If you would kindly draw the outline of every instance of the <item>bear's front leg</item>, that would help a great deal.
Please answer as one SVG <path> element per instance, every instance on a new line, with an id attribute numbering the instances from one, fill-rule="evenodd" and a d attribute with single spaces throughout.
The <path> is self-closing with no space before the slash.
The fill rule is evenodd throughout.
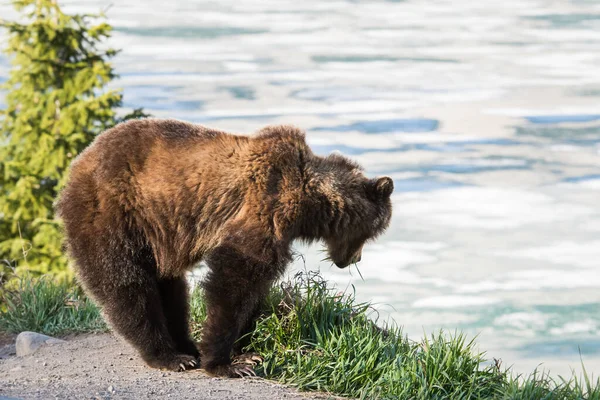
<path id="1" fill-rule="evenodd" d="M 203 285 L 207 304 L 207 319 L 204 325 L 201 346 L 201 354 L 202 366 L 210 375 L 230 377 L 242 377 L 255 375 L 251 367 L 246 363 L 240 362 L 232 363 L 231 355 L 234 344 L 255 313 L 256 307 L 265 296 L 274 278 L 274 271 L 270 272 L 271 267 L 256 262 L 249 258 L 230 249 L 221 248 L 213 253 L 207 261 L 210 271 Z"/>

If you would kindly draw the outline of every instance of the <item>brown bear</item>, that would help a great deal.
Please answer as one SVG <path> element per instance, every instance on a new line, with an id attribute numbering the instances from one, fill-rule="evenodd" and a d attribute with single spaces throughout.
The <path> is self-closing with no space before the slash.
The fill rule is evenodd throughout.
<path id="1" fill-rule="evenodd" d="M 202 366 L 209 374 L 232 377 L 253 374 L 249 366 L 232 362 L 232 351 L 235 341 L 250 330 L 260 304 L 271 286 L 291 260 L 291 244 L 296 239 L 307 241 L 324 240 L 331 259 L 340 269 L 360 260 L 363 244 L 384 231 L 390 222 L 393 185 L 391 178 L 368 179 L 357 164 L 340 155 L 316 156 L 307 145 L 303 131 L 291 126 L 269 126 L 251 136 L 235 135 L 180 121 L 149 118 L 125 122 L 103 133 L 73 162 L 68 180 L 56 204 L 57 212 L 64 222 L 67 246 L 79 280 L 89 295 L 99 304 L 113 329 L 135 347 L 149 366 L 177 371 L 199 366 L 199 351 L 190 336 L 188 321 L 188 290 L 184 273 L 203 260 L 210 270 L 203 284 L 208 310 L 200 347 Z"/>

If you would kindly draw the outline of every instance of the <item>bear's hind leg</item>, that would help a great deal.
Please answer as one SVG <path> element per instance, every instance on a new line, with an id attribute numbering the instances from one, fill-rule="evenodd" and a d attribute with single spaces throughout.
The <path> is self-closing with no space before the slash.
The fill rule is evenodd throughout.
<path id="1" fill-rule="evenodd" d="M 110 265 L 105 268 L 98 268 L 102 273 L 95 276 L 95 285 L 86 285 L 92 289 L 96 288 L 94 295 L 96 299 L 101 305 L 109 323 L 118 334 L 122 336 L 138 351 L 145 362 L 152 367 L 178 371 L 197 367 L 198 363 L 194 356 L 180 353 L 177 349 L 168 329 L 157 280 L 151 268 L 147 265 L 137 263 L 133 260 L 123 256 L 126 252 L 122 252 L 110 260 L 104 260 Z"/>
<path id="2" fill-rule="evenodd" d="M 161 296 L 162 305 L 166 320 L 168 330 L 175 344 L 176 350 L 181 353 L 199 357 L 200 354 L 194 342 L 190 337 L 189 320 L 188 285 L 184 277 L 176 277 L 172 278 L 167 278 L 159 279 L 158 283 Z"/>

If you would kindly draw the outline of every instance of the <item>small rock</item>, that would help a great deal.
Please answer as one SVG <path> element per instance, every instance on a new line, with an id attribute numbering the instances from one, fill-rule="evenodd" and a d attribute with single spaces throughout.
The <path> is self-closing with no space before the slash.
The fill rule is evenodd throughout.
<path id="1" fill-rule="evenodd" d="M 114 393 L 114 391 L 115 391 L 113 386 L 111 384 L 107 389 L 108 392 L 110 393 Z"/>
<path id="2" fill-rule="evenodd" d="M 26 331 L 19 334 L 16 339 L 16 355 L 20 357 L 31 354 L 38 350 L 41 347 L 45 345 L 49 345 L 61 343 L 64 343 L 65 341 L 41 334 L 34 332 L 30 332 Z"/>

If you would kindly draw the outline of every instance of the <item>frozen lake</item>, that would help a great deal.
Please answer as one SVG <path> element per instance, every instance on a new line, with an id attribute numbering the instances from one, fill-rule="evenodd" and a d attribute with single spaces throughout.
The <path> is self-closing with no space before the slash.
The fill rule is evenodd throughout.
<path id="1" fill-rule="evenodd" d="M 124 89 L 126 107 L 142 106 L 153 115 L 190 120 L 221 129 L 249 133 L 267 124 L 292 123 L 305 129 L 314 151 L 324 154 L 338 150 L 362 163 L 370 176 L 389 175 L 395 180 L 393 223 L 385 236 L 365 249 L 360 269 L 363 276 L 319 262 L 318 248 L 299 248 L 305 255 L 307 268 L 320 270 L 342 288 L 354 283 L 358 299 L 375 301 L 381 320 L 393 317 L 413 340 L 442 328 L 477 335 L 480 349 L 525 373 L 539 365 L 563 376 L 580 365 L 580 353 L 589 371 L 600 374 L 600 3 L 593 1 L 510 0 L 502 2 L 444 1 L 179 1 L 133 1 L 116 3 L 107 14 L 116 31 L 109 44 L 123 50 L 113 63 L 121 77 L 114 85 Z M 103 1 L 65 2 L 67 11 L 95 12 L 105 5 Z M 3 2 L 0 15 L 9 19 L 15 13 Z M 6 59 L 0 59 L 0 83 L 8 71 Z"/>

